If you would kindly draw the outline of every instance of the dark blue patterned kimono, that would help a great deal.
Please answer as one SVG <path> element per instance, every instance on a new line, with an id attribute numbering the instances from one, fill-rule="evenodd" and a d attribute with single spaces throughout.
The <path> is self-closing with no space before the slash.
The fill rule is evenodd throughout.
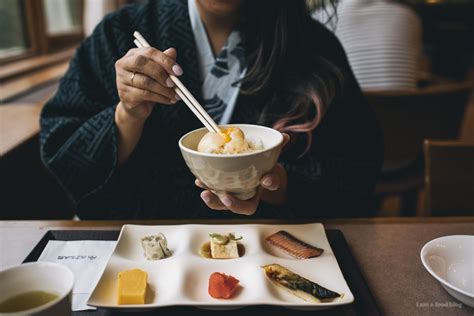
<path id="1" fill-rule="evenodd" d="M 133 47 L 132 32 L 138 29 L 154 47 L 162 50 L 174 46 L 178 53 L 177 62 L 185 69 L 181 81 L 199 98 L 201 82 L 199 78 L 195 46 L 188 13 L 186 0 L 160 0 L 127 7 L 106 17 L 79 48 L 60 84 L 59 91 L 45 106 L 41 116 L 41 153 L 44 163 L 68 192 L 75 203 L 79 217 L 86 219 L 214 218 L 243 217 L 227 212 L 209 210 L 199 197 L 200 190 L 194 186 L 194 178 L 187 168 L 176 144 L 181 135 L 200 126 L 199 122 L 182 102 L 174 106 L 156 106 L 146 123 L 141 140 L 125 165 L 117 167 L 117 138 L 114 117 L 115 108 L 119 101 L 116 87 L 114 63 Z M 264 218 L 310 218 L 344 216 L 369 216 L 371 195 L 381 167 L 383 147 L 381 134 L 374 115 L 363 98 L 341 46 L 334 36 L 315 21 L 314 30 L 310 30 L 309 47 L 336 65 L 345 75 L 344 91 L 331 105 L 321 124 L 313 133 L 313 145 L 309 153 L 299 160 L 301 149 L 296 146 L 290 147 L 281 158 L 289 176 L 289 197 L 287 205 L 276 207 L 262 203 L 254 216 Z M 258 96 L 246 96 L 240 95 L 230 122 L 257 124 L 262 112 L 272 106 L 270 102 Z"/>

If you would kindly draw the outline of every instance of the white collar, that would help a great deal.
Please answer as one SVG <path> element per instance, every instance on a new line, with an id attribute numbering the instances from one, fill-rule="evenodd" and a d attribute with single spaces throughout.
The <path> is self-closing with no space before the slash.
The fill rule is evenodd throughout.
<path id="1" fill-rule="evenodd" d="M 214 55 L 204 26 L 201 19 L 196 3 L 196 0 L 188 0 L 188 8 L 192 30 L 194 35 L 198 58 L 198 62 L 200 73 L 202 78 L 210 71 L 215 61 Z"/>

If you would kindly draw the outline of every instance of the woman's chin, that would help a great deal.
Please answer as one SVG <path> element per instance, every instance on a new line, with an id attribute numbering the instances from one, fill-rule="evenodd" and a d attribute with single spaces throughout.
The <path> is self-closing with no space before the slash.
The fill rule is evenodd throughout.
<path id="1" fill-rule="evenodd" d="M 243 1 L 241 0 L 197 0 L 198 4 L 202 9 L 215 16 L 223 18 L 233 14 L 240 9 Z"/>

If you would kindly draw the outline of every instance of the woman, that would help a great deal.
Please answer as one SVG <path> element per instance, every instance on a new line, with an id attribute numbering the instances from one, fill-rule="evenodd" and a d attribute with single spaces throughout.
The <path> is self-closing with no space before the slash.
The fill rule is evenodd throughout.
<path id="1" fill-rule="evenodd" d="M 41 149 L 43 162 L 57 177 L 76 203 L 78 215 L 82 218 L 190 218 L 252 216 L 270 218 L 311 218 L 329 216 L 367 216 L 372 191 L 382 163 L 382 138 L 373 113 L 364 100 L 339 43 L 331 33 L 311 18 L 304 0 L 255 1 L 233 0 L 160 0 L 127 7 L 105 18 L 90 37 L 86 39 L 76 53 L 55 97 L 45 106 L 41 119 Z M 230 196 L 220 199 L 194 181 L 179 152 L 177 141 L 183 134 L 200 126 L 199 122 L 175 94 L 169 74 L 178 76 L 187 88 L 200 99 L 211 115 L 220 122 L 260 124 L 270 126 L 289 134 L 291 138 L 274 170 L 262 178 L 260 193 L 250 201 L 239 201 Z M 133 33 L 138 30 L 154 48 L 133 48 Z"/>

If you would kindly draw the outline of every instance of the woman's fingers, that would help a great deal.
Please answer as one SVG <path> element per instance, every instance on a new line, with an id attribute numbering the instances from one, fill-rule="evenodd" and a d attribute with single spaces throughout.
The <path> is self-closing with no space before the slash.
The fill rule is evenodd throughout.
<path id="1" fill-rule="evenodd" d="M 176 49 L 172 48 L 169 48 L 162 52 L 166 55 L 174 60 L 176 60 L 177 56 L 177 52 Z"/>
<path id="2" fill-rule="evenodd" d="M 253 215 L 257 209 L 259 203 L 261 191 L 259 188 L 256 195 L 252 199 L 244 201 L 238 199 L 228 194 L 226 194 L 219 198 L 219 197 L 208 190 L 203 191 L 200 195 L 202 199 L 208 207 L 214 210 L 228 210 L 234 213 L 244 215 Z M 195 181 L 196 185 L 202 188 L 206 187 L 198 180 Z"/>
<path id="3" fill-rule="evenodd" d="M 177 95 L 173 89 L 166 87 L 162 85 L 157 81 L 150 77 L 141 73 L 136 72 L 133 78 L 133 82 L 131 79 L 133 73 L 123 70 L 119 71 L 118 75 L 120 79 L 125 85 L 148 91 L 165 96 L 170 100 L 174 99 L 178 100 Z"/>
<path id="4" fill-rule="evenodd" d="M 285 172 L 283 167 L 281 164 L 277 164 L 270 172 L 262 176 L 261 180 L 260 181 L 260 185 L 265 189 L 272 191 L 276 191 L 281 188 L 282 178 L 282 173 Z M 288 134 L 283 134 L 286 135 Z"/>
<path id="5" fill-rule="evenodd" d="M 170 75 L 181 76 L 183 72 L 182 68 L 177 64 L 176 59 L 176 51 L 173 49 L 167 49 L 165 53 L 158 50 L 150 47 L 151 48 L 143 48 L 143 55 L 150 58 L 156 63 L 162 66 Z"/>
<path id="6" fill-rule="evenodd" d="M 150 47 L 144 48 L 134 48 L 128 51 L 124 57 L 135 57 L 139 55 L 146 57 L 152 60 L 157 64 L 164 68 L 168 74 L 177 76 L 181 76 L 183 72 L 182 68 L 178 65 L 176 61 L 177 53 L 174 48 L 169 48 L 162 52 L 156 48 Z M 138 63 L 141 60 L 137 60 Z"/>
<path id="7" fill-rule="evenodd" d="M 143 102 L 151 102 L 165 104 L 173 104 L 177 102 L 176 98 L 171 99 L 166 96 L 152 92 L 151 91 L 129 86 L 123 86 L 119 91 L 119 96 L 122 102 L 126 104 L 131 108 L 139 105 Z"/>
<path id="8" fill-rule="evenodd" d="M 290 140 L 290 138 L 289 134 L 285 133 L 282 133 L 284 139 L 283 141 L 282 148 L 283 148 L 287 145 Z"/>
<path id="9" fill-rule="evenodd" d="M 253 215 L 256 211 L 260 200 L 261 190 L 259 187 L 256 195 L 252 198 L 244 201 L 227 194 L 221 197 L 220 200 L 221 204 L 234 213 L 244 215 Z"/>
<path id="10" fill-rule="evenodd" d="M 227 210 L 227 207 L 221 203 L 221 202 L 217 196 L 208 190 L 206 190 L 200 193 L 201 198 L 209 208 L 216 210 Z"/>
<path id="11" fill-rule="evenodd" d="M 128 54 L 117 62 L 117 67 L 125 70 L 131 73 L 141 73 L 151 78 L 160 83 L 163 87 L 172 88 L 174 85 L 169 75 L 173 75 L 180 76 L 183 72 L 181 68 L 176 62 L 176 51 L 174 48 L 170 48 L 162 52 L 154 48 L 139 48 L 130 50 Z"/>
<path id="12" fill-rule="evenodd" d="M 273 171 L 267 174 L 266 174 L 261 178 L 260 183 L 263 188 L 271 191 L 275 191 L 279 189 L 280 185 L 280 177 L 274 172 L 274 168 Z"/>
<path id="13" fill-rule="evenodd" d="M 152 113 L 153 103 L 170 104 L 174 104 L 180 99 L 172 88 L 174 85 L 170 77 L 170 74 L 181 76 L 182 70 L 176 62 L 176 56 L 177 54 L 175 49 L 167 49 L 165 53 L 153 48 L 137 48 L 129 50 L 125 56 L 118 60 L 115 64 L 117 89 L 120 99 L 120 104 L 126 112 L 134 117 L 145 119 Z"/>
<path id="14" fill-rule="evenodd" d="M 285 168 L 281 164 L 277 164 L 270 173 L 265 174 L 261 179 L 260 183 L 262 188 L 267 189 L 262 192 L 261 199 L 266 202 L 276 205 L 284 204 L 286 202 L 287 194 L 287 189 L 288 183 L 287 174 Z"/>
<path id="15" fill-rule="evenodd" d="M 136 54 L 124 58 L 119 68 L 124 70 L 128 73 L 137 73 L 145 75 L 160 83 L 163 87 L 172 88 L 174 85 L 169 76 L 168 72 L 159 64 L 158 64 L 148 57 L 141 54 Z"/>
<path id="16" fill-rule="evenodd" d="M 195 184 L 196 186 L 205 190 L 209 190 L 209 189 L 203 182 L 198 179 L 195 179 Z"/>

